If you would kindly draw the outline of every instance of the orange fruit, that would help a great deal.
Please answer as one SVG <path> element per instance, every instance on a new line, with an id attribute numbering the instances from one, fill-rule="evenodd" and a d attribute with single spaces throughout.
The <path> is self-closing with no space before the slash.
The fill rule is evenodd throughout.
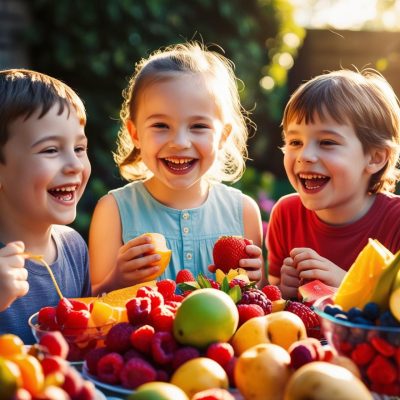
<path id="1" fill-rule="evenodd" d="M 165 237 L 159 233 L 145 233 L 145 235 L 150 237 L 152 243 L 155 247 L 154 253 L 159 254 L 161 258 L 160 260 L 151 264 L 151 266 L 160 266 L 160 268 L 157 272 L 147 278 L 150 280 L 158 277 L 164 272 L 168 265 L 170 261 L 172 252 L 171 250 L 167 248 Z"/>
<path id="2" fill-rule="evenodd" d="M 99 327 L 115 321 L 113 314 L 114 314 L 114 307 L 100 300 L 96 300 L 93 304 L 93 308 L 92 308 L 88 326 Z"/>
<path id="3" fill-rule="evenodd" d="M 12 358 L 12 360 L 19 368 L 21 373 L 23 385 L 22 386 L 34 396 L 40 393 L 44 386 L 44 374 L 39 360 L 31 355 L 17 355 Z"/>
<path id="4" fill-rule="evenodd" d="M 0 336 L 0 356 L 7 358 L 17 355 L 26 353 L 26 349 L 22 340 L 19 336 L 12 334 L 4 334 Z"/>

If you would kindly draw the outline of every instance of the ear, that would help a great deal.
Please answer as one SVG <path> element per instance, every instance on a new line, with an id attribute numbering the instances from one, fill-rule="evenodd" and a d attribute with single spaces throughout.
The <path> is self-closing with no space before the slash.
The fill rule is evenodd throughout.
<path id="1" fill-rule="evenodd" d="M 136 127 L 133 121 L 129 119 L 126 123 L 126 129 L 127 129 L 136 148 L 140 148 L 140 144 L 137 132 Z"/>
<path id="2" fill-rule="evenodd" d="M 218 149 L 222 149 L 225 143 L 232 131 L 232 125 L 230 124 L 225 124 L 222 130 L 222 132 L 218 147 L 220 148 Z"/>
<path id="3" fill-rule="evenodd" d="M 375 148 L 370 151 L 370 158 L 366 167 L 367 168 L 367 172 L 371 174 L 372 175 L 381 170 L 386 164 L 389 158 L 389 149 L 386 148 L 382 149 Z"/>

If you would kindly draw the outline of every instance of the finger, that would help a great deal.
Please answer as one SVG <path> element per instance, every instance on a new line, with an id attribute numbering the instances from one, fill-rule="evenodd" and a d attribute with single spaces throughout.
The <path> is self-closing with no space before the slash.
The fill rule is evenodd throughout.
<path id="1" fill-rule="evenodd" d="M 249 259 L 241 259 L 239 262 L 239 267 L 243 268 L 247 270 L 256 270 L 261 268 L 261 259 L 257 258 L 253 258 Z"/>
<path id="2" fill-rule="evenodd" d="M 288 266 L 292 266 L 294 265 L 293 260 L 291 257 L 288 257 L 283 260 L 283 264 Z"/>
<path id="3" fill-rule="evenodd" d="M 301 271 L 299 275 L 300 279 L 307 280 L 313 280 L 318 279 L 322 281 L 324 281 L 327 275 L 327 272 L 320 269 L 307 269 L 309 270 Z"/>
<path id="4" fill-rule="evenodd" d="M 21 254 L 24 252 L 25 248 L 25 246 L 23 242 L 21 241 L 14 241 L 16 242 L 11 242 L 9 243 L 4 247 L 0 250 L 2 256 L 9 256 L 17 254 Z"/>
<path id="5" fill-rule="evenodd" d="M 14 270 L 14 276 L 16 280 L 23 281 L 27 281 L 28 277 L 28 270 L 25 268 L 19 268 Z"/>
<path id="6" fill-rule="evenodd" d="M 258 257 L 262 254 L 262 251 L 258 246 L 254 245 L 247 245 L 245 250 L 248 255 L 253 258 Z"/>
<path id="7" fill-rule="evenodd" d="M 130 240 L 123 245 L 121 246 L 121 250 L 124 251 L 124 252 L 133 247 L 136 247 L 142 245 L 149 244 L 151 243 L 151 239 L 150 237 L 145 235 L 141 235 Z"/>
<path id="8" fill-rule="evenodd" d="M 124 280 L 127 282 L 133 282 L 137 283 L 143 281 L 150 280 L 147 277 L 154 274 L 158 273 L 158 272 L 160 268 L 159 266 L 155 266 L 153 267 L 147 267 L 124 273 Z"/>
<path id="9" fill-rule="evenodd" d="M 22 281 L 16 281 L 15 284 L 16 293 L 16 297 L 22 297 L 26 295 L 28 293 L 29 289 L 29 283 L 26 281 L 20 280 Z"/>
<path id="10" fill-rule="evenodd" d="M 141 245 L 129 248 L 125 250 L 121 249 L 121 258 L 124 260 L 129 260 L 136 259 L 142 257 L 143 257 L 147 254 L 155 253 L 154 252 L 155 249 L 153 244 L 143 244 L 145 245 Z"/>

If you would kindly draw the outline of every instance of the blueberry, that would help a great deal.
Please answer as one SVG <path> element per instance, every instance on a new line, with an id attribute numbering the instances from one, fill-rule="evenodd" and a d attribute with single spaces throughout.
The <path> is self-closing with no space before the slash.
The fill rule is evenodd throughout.
<path id="1" fill-rule="evenodd" d="M 363 313 L 364 317 L 372 321 L 374 321 L 379 318 L 380 312 L 379 305 L 373 302 L 369 302 L 364 306 Z"/>
<path id="2" fill-rule="evenodd" d="M 353 308 L 350 308 L 347 314 L 350 321 L 352 321 L 356 318 L 358 317 L 362 317 L 363 316 L 363 312 L 360 308 L 356 307 L 351 307 Z"/>
<path id="3" fill-rule="evenodd" d="M 396 327 L 400 326 L 399 322 L 396 319 L 389 310 L 386 310 L 380 317 L 380 325 L 385 326 L 391 326 Z"/>

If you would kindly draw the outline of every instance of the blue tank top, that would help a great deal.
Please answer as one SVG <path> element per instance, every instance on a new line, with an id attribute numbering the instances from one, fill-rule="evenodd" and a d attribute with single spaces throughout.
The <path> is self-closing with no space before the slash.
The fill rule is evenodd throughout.
<path id="1" fill-rule="evenodd" d="M 35 342 L 34 337 L 28 324 L 28 320 L 31 315 L 46 306 L 56 306 L 59 301 L 59 297 L 48 272 L 44 266 L 37 262 L 27 259 L 25 262 L 25 266 L 28 271 L 29 292 L 26 295 L 14 301 L 9 308 L 0 313 L 0 334 L 7 333 L 12 333 L 18 335 L 23 340 L 25 344 L 31 344 Z M 57 282 L 63 295 L 68 298 L 81 297 L 86 297 L 91 295 L 91 291 L 88 262 L 88 256 L 87 247 L 85 242 L 78 232 L 69 227 L 60 225 L 53 225 L 52 230 L 52 236 L 57 248 L 57 260 L 50 266 Z"/>
<path id="2" fill-rule="evenodd" d="M 116 200 L 119 210 L 122 228 L 122 239 L 124 243 L 147 232 L 158 232 L 165 236 L 168 248 L 172 249 L 172 255 L 170 263 L 161 279 L 175 279 L 177 272 L 182 269 L 189 269 L 196 276 L 200 273 L 210 276 L 207 267 L 213 263 L 212 252 L 215 241 L 222 235 L 244 235 L 243 220 L 243 196 L 240 190 L 218 183 L 211 186 L 207 200 L 198 208 L 180 210 L 168 207 L 154 199 L 144 186 L 143 181 L 128 183 L 123 187 L 110 191 Z"/>

